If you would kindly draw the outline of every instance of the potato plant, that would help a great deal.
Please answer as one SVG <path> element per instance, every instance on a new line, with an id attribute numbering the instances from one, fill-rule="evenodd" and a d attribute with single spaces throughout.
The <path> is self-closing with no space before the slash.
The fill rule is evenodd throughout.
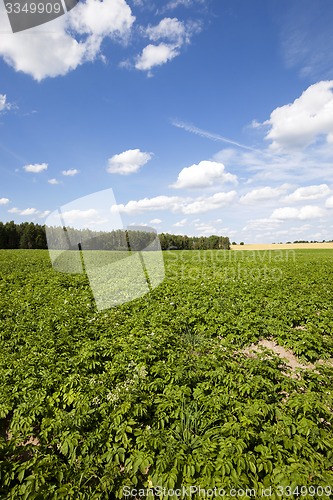
<path id="1" fill-rule="evenodd" d="M 320 486 L 333 489 L 333 433 L 332 429 L 333 351 L 333 254 L 324 250 L 298 250 L 291 254 L 278 252 L 192 251 L 165 251 L 166 280 L 151 293 L 139 299 L 101 312 L 97 311 L 87 278 L 83 275 L 66 275 L 54 271 L 45 250 L 14 250 L 0 252 L 0 499 L 80 499 L 88 500 L 124 498 L 124 488 L 151 489 L 151 498 L 158 486 L 173 489 L 195 485 L 205 488 L 253 488 L 257 491 L 272 487 L 271 498 L 314 498 L 309 489 L 300 489 Z M 305 368 L 293 369 L 274 352 L 265 350 L 250 354 L 247 348 L 263 339 L 271 339 L 294 352 Z M 278 488 L 291 486 L 292 495 L 281 496 Z M 331 498 L 327 488 L 320 497 Z"/>

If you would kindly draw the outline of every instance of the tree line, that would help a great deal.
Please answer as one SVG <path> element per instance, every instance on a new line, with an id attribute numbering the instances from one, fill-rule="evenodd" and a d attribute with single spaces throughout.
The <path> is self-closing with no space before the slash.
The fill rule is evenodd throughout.
<path id="1" fill-rule="evenodd" d="M 83 243 L 83 249 L 116 250 L 144 250 L 148 245 L 152 249 L 156 249 L 156 234 L 143 229 L 123 230 L 116 230 L 108 232 L 98 231 L 92 231 L 88 229 L 79 229 L 68 228 L 64 229 L 59 227 L 48 227 L 30 222 L 26 222 L 19 224 L 12 221 L 6 223 L 0 222 L 0 249 L 48 249 L 47 234 L 53 248 L 62 249 L 77 249 L 79 244 Z M 162 250 L 198 250 L 215 249 L 230 250 L 230 241 L 228 237 L 215 235 L 198 237 L 183 235 L 175 235 L 167 233 L 162 233 L 158 235 Z"/>
<path id="2" fill-rule="evenodd" d="M 46 237 L 45 226 L 26 222 L 19 224 L 14 223 L 14 221 L 4 223 L 0 221 L 0 249 L 47 249 L 47 241 Z"/>
<path id="3" fill-rule="evenodd" d="M 194 237 L 196 236 L 179 235 L 175 235 L 167 233 L 159 233 L 159 238 L 162 250 L 172 249 L 193 250 L 219 249 L 226 250 L 230 250 L 230 242 L 229 238 L 225 236 L 221 236 L 213 235 L 206 237 L 207 236 Z"/>

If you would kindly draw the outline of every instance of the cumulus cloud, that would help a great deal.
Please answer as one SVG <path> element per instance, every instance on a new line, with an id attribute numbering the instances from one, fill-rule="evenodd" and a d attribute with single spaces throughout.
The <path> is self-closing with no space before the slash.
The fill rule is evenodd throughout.
<path id="1" fill-rule="evenodd" d="M 290 207 L 277 208 L 273 212 L 271 216 L 272 219 L 283 220 L 297 219 L 302 220 L 318 218 L 322 217 L 326 215 L 325 209 L 317 206 L 307 205 L 300 208 Z"/>
<path id="2" fill-rule="evenodd" d="M 14 207 L 8 210 L 9 213 L 15 213 L 21 215 L 34 215 L 39 213 L 39 211 L 35 208 L 28 208 L 21 210 L 16 207 Z"/>
<path id="3" fill-rule="evenodd" d="M 86 3 L 79 2 L 75 8 L 71 11 L 69 19 L 70 27 L 76 32 L 82 34 L 90 34 L 94 36 L 118 38 L 122 39 L 128 35 L 131 27 L 135 19 L 131 13 L 131 9 L 124 0 L 86 0 Z"/>
<path id="4" fill-rule="evenodd" d="M 0 199 L 0 205 L 4 205 L 9 203 L 10 200 L 7 198 L 3 198 L 5 197 L 1 198 Z"/>
<path id="5" fill-rule="evenodd" d="M 114 205 L 110 208 L 112 213 L 118 213 L 118 211 L 123 213 L 132 214 L 141 213 L 146 211 L 163 210 L 174 210 L 175 207 L 177 207 L 181 199 L 178 197 L 172 197 L 164 195 L 160 195 L 152 198 L 146 198 L 139 200 L 133 200 L 129 201 L 126 205 L 122 204 Z"/>
<path id="6" fill-rule="evenodd" d="M 25 33 L 17 33 L 11 38 L 6 39 L 6 35 L 3 35 L 5 39 L 0 48 L 0 55 L 2 55 L 6 63 L 13 67 L 16 70 L 28 74 L 38 81 L 51 77 L 61 76 L 75 69 L 86 60 L 93 60 L 92 54 L 88 57 L 90 41 L 85 43 L 77 41 L 64 31 L 49 33 L 47 32 L 29 35 Z"/>
<path id="7" fill-rule="evenodd" d="M 111 212 L 116 213 L 136 214 L 148 211 L 159 210 L 157 211 L 168 210 L 175 212 L 179 212 L 185 214 L 191 214 L 202 213 L 224 207 L 234 201 L 237 195 L 236 191 L 232 191 L 228 192 L 221 192 L 207 197 L 201 196 L 196 198 L 161 195 L 153 198 L 146 198 L 139 200 L 131 200 L 126 205 L 122 204 L 114 205 L 111 208 Z"/>
<path id="8" fill-rule="evenodd" d="M 294 102 L 277 108 L 271 113 L 270 118 L 264 123 L 271 127 L 265 138 L 271 142 L 270 149 L 274 151 L 280 151 L 294 149 L 300 149 L 310 145 L 320 136 L 330 139 L 333 132 L 333 80 L 328 81 L 322 81 L 312 85 L 305 90 L 300 97 L 294 100 Z"/>
<path id="9" fill-rule="evenodd" d="M 45 217 L 51 213 L 51 211 L 49 210 L 44 210 L 46 211 L 39 212 L 38 216 L 41 218 Z"/>
<path id="10" fill-rule="evenodd" d="M 166 17 L 160 21 L 159 25 L 149 26 L 144 30 L 144 34 L 155 44 L 149 44 L 143 49 L 141 54 L 137 56 L 135 64 L 136 69 L 149 72 L 153 67 L 161 65 L 173 59 L 180 54 L 182 47 L 186 44 L 190 43 L 192 36 L 200 31 L 201 27 L 199 23 L 191 22 L 185 23 L 175 18 Z"/>
<path id="11" fill-rule="evenodd" d="M 88 0 L 79 4 L 67 14 L 47 23 L 48 30 L 41 26 L 13 35 L 10 31 L 9 22 L 1 1 L 0 6 L 0 29 L 2 33 L 1 39 L 0 52 L 6 63 L 13 67 L 17 71 L 21 71 L 30 75 L 35 79 L 39 81 L 47 77 L 54 77 L 68 73 L 87 61 L 93 61 L 99 53 L 101 44 L 105 37 L 118 38 L 126 38 L 129 34 L 135 19 L 125 0 Z"/>
<path id="12" fill-rule="evenodd" d="M 295 202 L 307 200 L 314 200 L 322 198 L 328 195 L 331 191 L 327 184 L 321 184 L 319 185 L 314 185 L 303 187 L 297 188 L 294 192 L 287 196 L 282 200 L 285 202 Z"/>
<path id="13" fill-rule="evenodd" d="M 162 223 L 162 220 L 157 218 L 155 219 L 153 219 L 149 221 L 151 224 L 157 224 L 157 225 Z"/>
<path id="14" fill-rule="evenodd" d="M 34 173 L 40 173 L 47 170 L 48 166 L 48 164 L 46 163 L 42 163 L 40 164 L 32 164 L 26 165 L 22 168 L 27 172 Z"/>
<path id="15" fill-rule="evenodd" d="M 187 221 L 187 219 L 185 218 L 181 220 L 174 224 L 172 225 L 175 227 L 182 227 L 186 225 Z"/>
<path id="16" fill-rule="evenodd" d="M 50 180 L 49 178 L 48 183 L 52 185 L 56 185 L 60 184 L 60 181 L 56 180 L 58 179 L 53 178 L 51 179 Z"/>
<path id="17" fill-rule="evenodd" d="M 221 163 L 210 161 L 202 161 L 198 164 L 194 164 L 181 170 L 175 183 L 170 186 L 177 189 L 184 188 L 202 188 L 209 187 L 229 182 L 233 183 L 237 183 L 237 177 L 229 173 L 225 172 L 225 166 Z"/>
<path id="18" fill-rule="evenodd" d="M 325 203 L 325 206 L 328 208 L 333 208 L 333 196 L 331 196 L 328 198 L 327 199 Z"/>
<path id="19" fill-rule="evenodd" d="M 251 204 L 256 203 L 262 201 L 268 201 L 279 196 L 286 190 L 286 186 L 282 186 L 275 188 L 270 187 L 266 186 L 260 188 L 254 189 L 244 195 L 240 198 L 240 203 L 245 204 Z"/>
<path id="20" fill-rule="evenodd" d="M 39 213 L 39 211 L 37 209 L 33 208 L 29 208 L 22 210 L 20 213 L 20 215 L 33 215 Z"/>
<path id="21" fill-rule="evenodd" d="M 252 219 L 248 221 L 246 225 L 243 229 L 243 231 L 258 231 L 263 230 L 265 231 L 270 230 L 274 230 L 280 225 L 281 221 L 279 220 L 274 220 L 270 218 L 261 218 L 257 219 Z"/>
<path id="22" fill-rule="evenodd" d="M 205 236 L 206 235 L 210 235 L 218 233 L 216 227 L 209 223 L 198 223 L 194 225 L 199 236 L 201 235 Z"/>
<path id="23" fill-rule="evenodd" d="M 207 197 L 200 197 L 193 201 L 184 205 L 181 210 L 185 214 L 191 214 L 202 213 L 214 210 L 223 207 L 227 205 L 234 201 L 237 195 L 236 191 L 232 191 L 228 192 L 215 193 L 214 195 Z"/>
<path id="24" fill-rule="evenodd" d="M 163 18 L 158 25 L 154 26 L 148 26 L 146 29 L 146 34 L 149 38 L 151 40 L 156 42 L 162 39 L 166 39 L 167 41 L 177 43 L 177 44 L 182 43 L 188 36 L 186 31 L 185 24 L 176 18 Z"/>
<path id="25" fill-rule="evenodd" d="M 62 172 L 62 175 L 67 176 L 74 176 L 78 174 L 79 174 L 80 171 L 76 169 L 71 169 L 67 170 L 63 170 Z"/>
<path id="26" fill-rule="evenodd" d="M 147 152 L 143 152 L 138 149 L 134 149 L 132 150 L 128 150 L 109 158 L 108 163 L 107 172 L 112 174 L 116 174 L 127 175 L 138 172 L 140 168 L 146 164 L 152 157 L 152 154 Z"/>
<path id="27" fill-rule="evenodd" d="M 159 45 L 154 45 L 150 44 L 144 48 L 140 56 L 137 57 L 135 65 L 135 68 L 139 70 L 148 71 L 155 66 L 158 66 L 164 64 L 179 55 L 179 50 L 177 46 L 168 45 L 164 43 L 160 43 Z"/>
<path id="28" fill-rule="evenodd" d="M 61 216 L 65 219 L 67 224 L 75 223 L 75 222 L 79 220 L 83 220 L 87 221 L 93 217 L 95 218 L 98 214 L 98 210 L 94 209 L 88 209 L 84 210 L 76 209 L 71 209 L 73 210 L 64 211 Z"/>

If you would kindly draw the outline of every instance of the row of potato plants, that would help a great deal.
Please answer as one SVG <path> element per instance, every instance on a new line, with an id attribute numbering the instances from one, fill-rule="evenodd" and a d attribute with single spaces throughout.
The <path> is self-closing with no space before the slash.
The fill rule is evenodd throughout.
<path id="1" fill-rule="evenodd" d="M 333 257 L 330 251 L 297 251 L 294 259 L 277 258 L 278 254 L 261 254 L 250 260 L 242 253 L 229 259 L 230 252 L 216 251 L 165 252 L 166 279 L 157 289 L 142 298 L 106 311 L 97 312 L 86 276 L 61 274 L 53 270 L 46 251 L 0 251 L 0 497 L 6 499 L 93 499 L 124 498 L 124 487 L 153 489 L 158 486 L 173 489 L 195 485 L 205 488 L 253 488 L 258 491 L 272 486 L 272 499 L 281 498 L 278 488 L 290 486 L 296 497 L 301 486 L 333 488 L 332 376 L 333 340 Z M 278 356 L 264 351 L 253 357 L 246 356 L 242 349 L 264 338 L 270 338 L 294 352 L 302 361 L 315 363 L 315 369 L 306 369 L 293 373 Z M 326 488 L 320 498 L 331 498 Z"/>

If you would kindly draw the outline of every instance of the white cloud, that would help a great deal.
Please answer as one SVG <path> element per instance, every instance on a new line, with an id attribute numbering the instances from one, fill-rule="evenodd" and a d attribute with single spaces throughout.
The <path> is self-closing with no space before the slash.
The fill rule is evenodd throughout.
<path id="1" fill-rule="evenodd" d="M 74 176 L 80 173 L 80 171 L 76 169 L 70 169 L 68 170 L 64 170 L 62 171 L 62 175 L 67 176 Z"/>
<path id="2" fill-rule="evenodd" d="M 96 37 L 102 37 L 106 36 L 123 38 L 128 35 L 131 27 L 135 19 L 131 14 L 131 10 L 124 0 L 88 0 L 84 3 L 78 3 L 76 7 L 71 11 L 70 18 L 70 28 L 80 34 L 90 34 Z"/>
<path id="3" fill-rule="evenodd" d="M 181 211 L 185 214 L 191 214 L 202 213 L 221 208 L 232 203 L 235 199 L 237 195 L 236 191 L 225 192 L 217 193 L 209 197 L 200 197 L 190 203 L 188 203 L 183 206 Z"/>
<path id="4" fill-rule="evenodd" d="M 0 94 L 0 112 L 9 110 L 16 107 L 14 104 L 8 102 L 6 94 Z"/>
<path id="5" fill-rule="evenodd" d="M 7 198 L 0 198 L 0 205 L 4 205 L 8 203 L 9 203 L 10 200 Z"/>
<path id="6" fill-rule="evenodd" d="M 225 166 L 221 163 L 210 161 L 202 161 L 198 164 L 194 164 L 181 170 L 175 183 L 171 187 L 179 189 L 182 188 L 204 188 L 219 185 L 228 182 L 237 183 L 237 177 L 229 173 L 225 173 Z"/>
<path id="7" fill-rule="evenodd" d="M 28 208 L 26 209 L 25 209 L 21 211 L 20 210 L 20 215 L 33 215 L 38 213 L 38 210 L 35 208 Z"/>
<path id="8" fill-rule="evenodd" d="M 299 215 L 300 211 L 300 209 L 292 207 L 282 207 L 284 208 L 279 208 L 275 209 L 271 216 L 272 219 L 284 220 L 291 219 L 297 219 Z"/>
<path id="9" fill-rule="evenodd" d="M 152 198 L 145 198 L 137 201 L 133 200 L 129 201 L 126 205 L 122 204 L 111 206 L 111 212 L 115 213 L 138 214 L 146 211 L 159 210 L 169 210 L 173 212 L 179 212 L 185 214 L 191 214 L 202 213 L 224 207 L 234 201 L 237 195 L 236 191 L 231 191 L 229 192 L 222 192 L 206 197 L 201 196 L 196 198 L 169 196 L 163 195 Z"/>
<path id="10" fill-rule="evenodd" d="M 128 150 L 119 154 L 115 155 L 108 160 L 107 172 L 112 174 L 116 174 L 127 175 L 138 172 L 140 168 L 146 164 L 152 157 L 152 154 L 147 152 L 141 152 L 140 149 L 135 149 L 133 150 Z"/>
<path id="11" fill-rule="evenodd" d="M 177 197 L 173 197 L 162 195 L 151 198 L 145 198 L 137 201 L 133 200 L 129 201 L 126 205 L 122 204 L 114 205 L 111 208 L 111 212 L 115 213 L 120 212 L 130 214 L 142 213 L 142 212 L 154 210 L 173 210 L 177 206 L 181 199 L 182 198 Z"/>
<path id="12" fill-rule="evenodd" d="M 177 46 L 174 46 L 163 43 L 158 44 L 160 45 L 154 45 L 150 44 L 144 48 L 140 56 L 137 57 L 135 65 L 136 69 L 144 71 L 148 71 L 155 66 L 158 66 L 164 64 L 179 55 L 179 50 Z"/>
<path id="13" fill-rule="evenodd" d="M 256 119 L 253 119 L 250 125 L 251 128 L 256 129 L 262 128 L 264 126 L 263 123 L 258 122 Z"/>
<path id="14" fill-rule="evenodd" d="M 262 201 L 268 201 L 281 195 L 281 193 L 286 190 L 286 186 L 282 186 L 280 187 L 274 188 L 267 186 L 255 189 L 243 195 L 240 199 L 240 203 L 245 204 L 251 204 L 256 203 Z"/>
<path id="15" fill-rule="evenodd" d="M 2 94 L 0 94 L 0 111 L 1 111 L 5 110 L 7 105 L 6 104 L 6 95 Z"/>
<path id="16" fill-rule="evenodd" d="M 58 179 L 53 178 L 51 179 L 50 180 L 49 178 L 48 183 L 52 185 L 56 185 L 60 184 L 60 181 L 56 180 Z"/>
<path id="17" fill-rule="evenodd" d="M 53 77 L 66 74 L 85 62 L 94 60 L 99 53 L 102 41 L 106 37 L 124 38 L 128 36 L 135 19 L 132 15 L 130 8 L 124 0 L 88 0 L 84 3 L 80 3 L 66 15 L 47 23 L 47 30 L 44 25 L 22 32 L 16 33 L 14 37 L 10 30 L 9 22 L 2 3 L 0 5 L 0 31 L 2 32 L 0 50 L 0 56 L 17 71 L 21 71 L 30 75 L 35 79 L 39 81 L 47 77 Z"/>
<path id="18" fill-rule="evenodd" d="M 89 49 L 89 40 L 85 43 L 79 42 L 68 33 L 66 31 L 62 17 L 58 20 L 52 21 L 52 27 L 56 30 L 43 32 L 36 28 L 33 33 L 23 32 L 14 34 L 3 34 L 1 38 L 0 55 L 4 58 L 5 62 L 16 70 L 31 75 L 35 80 L 39 81 L 47 77 L 53 77 L 65 74 L 74 69 L 86 59 L 90 61 L 93 57 L 88 58 Z M 3 21 L 5 16 L 1 14 Z"/>
<path id="19" fill-rule="evenodd" d="M 148 71 L 151 75 L 150 71 L 153 67 L 161 65 L 173 59 L 180 54 L 182 48 L 185 44 L 189 44 L 193 35 L 201 30 L 201 23 L 191 22 L 185 23 L 175 18 L 166 17 L 160 21 L 159 25 L 149 26 L 142 32 L 155 44 L 150 44 L 145 47 L 142 52 L 136 59 L 135 68 L 142 71 Z M 130 64 L 124 62 L 125 66 Z"/>
<path id="20" fill-rule="evenodd" d="M 210 235 L 218 233 L 216 227 L 209 223 L 199 222 L 201 223 L 196 223 L 195 226 L 196 230 L 199 235 Z"/>
<path id="21" fill-rule="evenodd" d="M 331 196 L 326 200 L 325 205 L 328 208 L 333 208 L 333 196 Z"/>
<path id="22" fill-rule="evenodd" d="M 166 9 L 170 9 L 170 10 L 178 8 L 180 6 L 184 6 L 188 7 L 192 5 L 193 1 L 194 0 L 172 0 L 167 4 Z"/>
<path id="23" fill-rule="evenodd" d="M 165 7 L 165 10 L 171 10 L 175 9 L 179 7 L 192 7 L 195 3 L 204 4 L 206 0 L 170 0 Z"/>
<path id="24" fill-rule="evenodd" d="M 39 213 L 39 217 L 41 218 L 45 217 L 51 213 L 51 211 L 50 210 L 46 210 L 44 211 L 43 211 Z"/>
<path id="25" fill-rule="evenodd" d="M 185 219 L 183 219 L 172 225 L 175 227 L 182 227 L 186 225 L 187 221 L 186 217 Z"/>
<path id="26" fill-rule="evenodd" d="M 48 166 L 48 164 L 46 163 L 42 163 L 40 164 L 32 164 L 26 165 L 22 168 L 27 172 L 34 173 L 39 173 L 47 170 Z"/>
<path id="27" fill-rule="evenodd" d="M 285 202 L 296 202 L 306 200 L 314 200 L 322 198 L 328 195 L 331 191 L 327 184 L 322 184 L 318 185 L 315 185 L 297 188 L 294 192 L 287 196 L 282 200 Z"/>
<path id="28" fill-rule="evenodd" d="M 280 225 L 281 221 L 277 220 L 273 220 L 270 218 L 260 218 L 258 219 L 253 219 L 248 221 L 246 225 L 243 229 L 243 231 L 247 231 L 274 230 Z"/>
<path id="29" fill-rule="evenodd" d="M 270 149 L 274 151 L 280 151 L 294 149 L 301 149 L 315 142 L 319 136 L 330 137 L 333 132 L 333 80 L 330 81 L 322 81 L 312 85 L 305 90 L 300 97 L 294 100 L 294 102 L 277 108 L 271 113 L 270 119 L 264 123 L 270 125 L 270 129 L 266 136 L 266 140 L 271 140 Z"/>
<path id="30" fill-rule="evenodd" d="M 271 216 L 272 219 L 282 220 L 286 220 L 295 219 L 304 220 L 318 218 L 322 217 L 326 215 L 325 209 L 317 206 L 307 205 L 300 208 L 290 207 L 277 208 L 273 212 Z"/>
<path id="31" fill-rule="evenodd" d="M 162 223 L 162 220 L 157 218 L 155 219 L 153 219 L 149 221 L 151 224 L 157 224 L 157 225 Z"/>
<path id="32" fill-rule="evenodd" d="M 186 28 L 184 23 L 180 21 L 176 18 L 163 18 L 158 25 L 154 26 L 148 26 L 146 29 L 146 33 L 149 39 L 155 42 L 165 38 L 169 43 L 171 42 L 179 44 L 182 44 L 187 37 Z"/>
<path id="33" fill-rule="evenodd" d="M 14 207 L 8 210 L 9 213 L 15 213 L 21 215 L 34 215 L 39 213 L 39 211 L 35 208 L 29 208 L 21 210 L 16 207 Z"/>
<path id="34" fill-rule="evenodd" d="M 69 210 L 62 213 L 62 217 L 66 220 L 66 224 L 69 224 L 74 223 L 79 220 L 87 220 L 97 216 L 98 214 L 98 210 L 94 209 L 88 209 L 84 210 L 76 209 L 72 209 L 74 210 Z"/>

